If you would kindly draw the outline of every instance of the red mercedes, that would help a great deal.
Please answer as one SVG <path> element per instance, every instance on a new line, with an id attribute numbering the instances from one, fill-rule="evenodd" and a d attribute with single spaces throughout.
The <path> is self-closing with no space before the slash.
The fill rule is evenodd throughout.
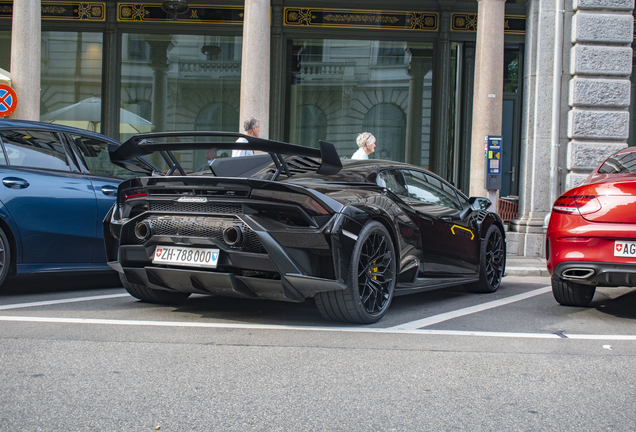
<path id="1" fill-rule="evenodd" d="M 554 297 L 560 304 L 570 306 L 589 306 L 597 287 L 636 287 L 636 147 L 628 147 L 614 154 L 606 160 L 579 186 L 568 191 L 558 198 L 554 204 L 547 232 L 546 245 L 547 268 L 552 276 L 552 288 Z"/>

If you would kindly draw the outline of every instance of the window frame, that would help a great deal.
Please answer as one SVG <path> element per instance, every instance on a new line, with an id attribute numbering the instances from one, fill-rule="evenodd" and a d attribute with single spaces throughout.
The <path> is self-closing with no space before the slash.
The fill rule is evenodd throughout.
<path id="1" fill-rule="evenodd" d="M 60 172 L 81 172 L 74 157 L 72 149 L 71 149 L 63 136 L 64 134 L 56 130 L 40 128 L 31 129 L 25 128 L 18 127 L 14 128 L 6 128 L 0 129 L 0 142 L 2 145 L 2 150 L 5 156 L 5 166 L 17 169 L 29 169 L 44 170 Z M 12 164 L 8 156 L 7 145 L 8 144 L 2 134 L 8 131 L 20 131 L 25 132 L 27 136 L 34 136 L 30 133 L 44 133 L 51 134 L 62 146 L 66 159 L 68 170 L 56 169 L 57 168 L 30 166 L 16 165 Z"/>
<path id="2" fill-rule="evenodd" d="M 437 196 L 437 193 L 445 194 L 447 198 L 451 200 L 454 205 L 454 208 L 446 205 L 434 203 L 429 203 L 422 201 L 420 201 L 413 197 L 409 194 L 408 198 L 420 205 L 428 205 L 442 207 L 449 209 L 449 210 L 460 211 L 464 208 L 455 188 L 445 180 L 432 174 L 432 173 L 408 167 L 401 170 L 407 186 L 409 185 L 408 178 L 405 172 L 412 172 L 420 174 L 424 177 L 426 183 L 430 184 L 431 188 L 434 192 L 427 191 Z M 438 190 L 434 184 L 429 180 L 431 178 L 442 185 L 442 190 Z M 445 191 L 443 186 L 448 187 L 449 191 Z M 452 197 L 450 193 L 450 192 L 452 192 Z"/>

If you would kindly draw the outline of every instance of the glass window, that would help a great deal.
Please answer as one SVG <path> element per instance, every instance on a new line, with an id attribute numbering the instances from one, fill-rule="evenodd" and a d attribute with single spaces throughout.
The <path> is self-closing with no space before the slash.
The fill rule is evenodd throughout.
<path id="1" fill-rule="evenodd" d="M 298 112 L 297 131 L 297 135 L 299 138 L 297 143 L 305 146 L 316 147 L 316 145 L 321 139 L 325 140 L 327 129 L 327 119 L 323 111 L 317 105 L 304 105 L 299 107 Z"/>
<path id="2" fill-rule="evenodd" d="M 390 170 L 382 172 L 379 176 L 377 183 L 382 187 L 386 187 L 390 191 L 399 196 L 404 198 L 408 198 L 407 186 L 403 175 L 401 171 L 397 170 Z"/>
<path id="3" fill-rule="evenodd" d="M 63 144 L 58 139 L 57 135 L 49 132 L 33 131 L 18 131 L 6 131 L 0 132 L 8 157 L 9 165 L 21 167 L 51 169 L 58 170 L 71 171 L 70 167 L 68 157 Z"/>
<path id="4" fill-rule="evenodd" d="M 11 31 L 0 31 L 0 68 L 1 68 L 8 72 L 10 71 L 11 41 Z"/>
<path id="5" fill-rule="evenodd" d="M 91 137 L 72 135 L 73 140 L 85 165 L 93 175 L 123 179 L 128 179 L 140 175 L 113 164 L 110 160 L 108 149 L 108 143 Z"/>
<path id="6" fill-rule="evenodd" d="M 609 157 L 598 170 L 599 173 L 604 174 L 631 174 L 636 173 L 636 152 L 631 152 L 629 153 L 623 153 Z"/>
<path id="7" fill-rule="evenodd" d="M 235 131 L 239 122 L 239 111 L 229 104 L 215 102 L 201 109 L 197 116 L 194 129 L 197 131 Z M 207 152 L 207 159 L 212 160 L 218 157 L 227 157 L 231 156 L 231 150 L 211 150 Z M 199 141 L 205 138 L 198 138 Z M 197 152 L 200 154 L 203 152 Z M 205 162 L 203 159 L 201 162 Z"/>
<path id="8" fill-rule="evenodd" d="M 517 93 L 519 89 L 519 47 L 504 47 L 504 92 L 508 92 Z"/>
<path id="9" fill-rule="evenodd" d="M 383 103 L 375 106 L 368 111 L 364 118 L 362 129 L 366 131 L 374 129 L 377 131 L 376 140 L 376 149 L 374 157 L 380 159 L 404 161 L 404 144 L 406 136 L 406 117 L 402 110 L 395 104 Z"/>
<path id="10" fill-rule="evenodd" d="M 376 135 L 376 148 L 369 158 L 404 161 L 428 167 L 429 161 L 433 67 L 433 44 L 391 41 L 319 39 L 295 39 L 290 41 L 290 53 L 288 73 L 290 107 L 286 138 L 290 142 L 316 147 L 321 139 L 335 144 L 340 156 L 350 158 L 357 149 L 356 138 L 359 133 L 366 131 Z M 421 103 L 409 104 L 411 91 L 421 99 Z"/>
<path id="11" fill-rule="evenodd" d="M 441 206 L 457 210 L 462 210 L 457 198 L 454 189 L 447 184 L 434 177 L 421 172 L 408 170 L 404 172 L 409 197 L 421 203 L 426 204 Z"/>
<path id="12" fill-rule="evenodd" d="M 240 81 L 242 38 L 238 36 L 139 34 L 122 34 L 120 142 L 135 134 L 149 132 L 202 130 L 221 131 L 239 131 Z M 186 171 L 191 172 L 207 166 L 208 160 L 231 154 L 225 151 L 217 153 L 212 150 L 183 151 L 175 153 L 180 163 Z M 153 154 L 147 158 L 158 167 L 164 167 L 165 163 L 159 154 Z"/>
<path id="13" fill-rule="evenodd" d="M 41 121 L 71 126 L 97 132 L 101 132 L 101 100 L 103 39 L 101 33 L 79 32 L 65 32 L 43 31 L 42 35 L 41 84 Z"/>

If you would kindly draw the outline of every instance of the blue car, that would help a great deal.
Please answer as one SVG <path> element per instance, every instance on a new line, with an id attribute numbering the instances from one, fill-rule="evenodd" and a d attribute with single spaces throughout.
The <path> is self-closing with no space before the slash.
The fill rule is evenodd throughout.
<path id="1" fill-rule="evenodd" d="M 45 123 L 16 120 L 0 120 L 0 178 L 2 182 L 0 189 L 0 287 L 8 276 L 38 273 L 80 271 L 108 271 L 103 238 L 102 221 L 115 201 L 118 186 L 121 181 L 135 177 L 150 175 L 156 168 L 143 159 L 132 160 L 125 168 L 110 163 L 109 153 L 121 143 L 103 135 L 76 128 Z"/>

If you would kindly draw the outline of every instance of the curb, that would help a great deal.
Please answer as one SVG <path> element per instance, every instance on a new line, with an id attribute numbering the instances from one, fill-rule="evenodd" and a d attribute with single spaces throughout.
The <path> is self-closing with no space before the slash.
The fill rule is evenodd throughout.
<path id="1" fill-rule="evenodd" d="M 519 267 L 509 266 L 511 267 L 506 266 L 506 268 L 504 276 L 525 276 L 546 277 L 550 277 L 549 273 L 546 268 L 532 267 Z"/>

